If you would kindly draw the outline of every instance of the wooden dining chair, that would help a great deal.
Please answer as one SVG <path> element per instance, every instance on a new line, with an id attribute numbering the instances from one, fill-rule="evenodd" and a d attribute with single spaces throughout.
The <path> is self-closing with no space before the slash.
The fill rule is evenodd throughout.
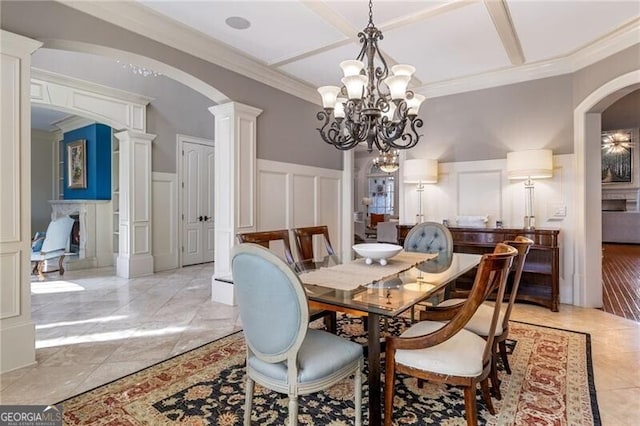
<path id="1" fill-rule="evenodd" d="M 329 255 L 334 255 L 336 254 L 329 237 L 328 227 L 324 225 L 320 226 L 293 228 L 298 255 L 300 260 L 312 259 L 314 258 L 313 239 L 314 235 L 322 235 L 323 237 L 326 250 Z"/>
<path id="2" fill-rule="evenodd" d="M 399 337 L 388 337 L 386 341 L 386 359 L 384 426 L 392 426 L 393 406 L 396 373 L 404 373 L 424 380 L 464 387 L 465 408 L 467 424 L 473 426 L 477 424 L 476 385 L 480 383 L 483 396 L 491 414 L 495 414 L 489 390 L 488 378 L 492 367 L 492 354 L 494 335 L 498 320 L 502 298 L 504 294 L 508 273 L 517 250 L 509 245 L 499 243 L 493 253 L 483 255 L 474 281 L 471 293 L 463 305 L 457 309 L 448 311 L 437 321 L 423 320 L 413 325 Z M 485 339 L 463 328 L 489 295 L 497 289 L 498 293 L 492 317 L 489 336 Z"/>
<path id="3" fill-rule="evenodd" d="M 507 374 L 511 374 L 506 347 L 506 343 L 509 333 L 509 319 L 516 299 L 522 273 L 528 252 L 533 244 L 532 240 L 522 236 L 517 236 L 513 241 L 503 241 L 516 249 L 518 253 L 512 268 L 514 274 L 506 309 L 501 309 L 495 333 L 491 376 L 492 390 L 496 399 L 501 399 L 500 385 L 497 374 L 496 357 L 500 355 Z M 483 303 L 464 328 L 484 338 L 488 338 L 494 307 L 491 303 Z M 428 319 L 436 319 L 437 317 L 434 313 L 461 306 L 467 300 L 462 298 L 447 299 L 435 307 L 428 308 L 423 316 Z"/>
<path id="4" fill-rule="evenodd" d="M 237 234 L 236 237 L 240 243 L 252 243 L 260 245 L 268 249 L 272 249 L 271 243 L 280 241 L 283 243 L 284 259 L 290 266 L 294 266 L 295 262 L 292 253 L 290 244 L 289 231 L 285 229 L 281 230 L 263 231 Z M 322 318 L 326 328 L 330 332 L 335 333 L 337 328 L 337 317 L 335 311 L 327 310 L 314 306 L 313 301 L 310 306 L 310 321 Z"/>

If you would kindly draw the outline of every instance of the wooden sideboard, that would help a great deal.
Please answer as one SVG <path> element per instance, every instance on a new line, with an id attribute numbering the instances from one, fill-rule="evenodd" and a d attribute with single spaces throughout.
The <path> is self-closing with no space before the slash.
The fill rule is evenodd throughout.
<path id="1" fill-rule="evenodd" d="M 528 230 L 513 228 L 471 228 L 449 227 L 453 238 L 455 252 L 483 254 L 491 252 L 497 243 L 513 239 L 520 234 L 534 241 L 526 260 L 517 297 L 517 301 L 525 301 L 534 303 L 550 308 L 553 312 L 558 312 L 559 294 L 559 247 L 558 243 L 559 229 L 551 228 Z M 454 290 L 468 290 L 473 282 L 475 270 L 456 281 Z M 399 244 L 403 245 L 405 237 L 414 225 L 398 225 L 398 236 Z"/>

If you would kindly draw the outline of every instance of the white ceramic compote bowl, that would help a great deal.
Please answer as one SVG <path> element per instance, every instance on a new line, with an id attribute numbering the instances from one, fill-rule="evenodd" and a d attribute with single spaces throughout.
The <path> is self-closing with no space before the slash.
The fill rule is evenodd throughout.
<path id="1" fill-rule="evenodd" d="M 365 262 L 369 265 L 375 261 L 379 262 L 383 266 L 387 264 L 387 260 L 398 254 L 403 248 L 402 246 L 394 244 L 382 243 L 364 243 L 362 244 L 357 244 L 352 247 L 357 254 L 366 259 Z"/>

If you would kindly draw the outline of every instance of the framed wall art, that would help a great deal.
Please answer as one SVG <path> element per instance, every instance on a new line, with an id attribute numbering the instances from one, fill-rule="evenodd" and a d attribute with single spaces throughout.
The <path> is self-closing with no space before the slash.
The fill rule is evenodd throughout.
<path id="1" fill-rule="evenodd" d="M 634 170 L 635 165 L 634 158 L 634 150 L 638 147 L 634 147 L 632 130 L 616 130 L 602 133 L 601 143 L 602 153 L 602 184 L 621 184 L 633 182 Z"/>
<path id="2" fill-rule="evenodd" d="M 87 188 L 86 151 L 86 139 L 81 139 L 79 140 L 67 143 L 66 147 L 67 151 L 67 187 L 73 189 L 83 189 Z"/>

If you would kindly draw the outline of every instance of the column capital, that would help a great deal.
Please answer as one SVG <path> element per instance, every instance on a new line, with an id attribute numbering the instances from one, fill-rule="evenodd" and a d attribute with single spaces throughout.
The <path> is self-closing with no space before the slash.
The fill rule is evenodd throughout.
<path id="1" fill-rule="evenodd" d="M 138 139 L 146 140 L 151 142 L 155 139 L 157 135 L 153 134 L 136 131 L 127 129 L 127 130 L 120 131 L 114 134 L 114 136 L 119 139 L 117 140 Z"/>
<path id="2" fill-rule="evenodd" d="M 42 42 L 13 33 L 4 30 L 0 30 L 0 38 L 2 45 L 2 51 L 6 53 L 10 53 L 22 56 L 31 54 L 43 45 Z"/>
<path id="3" fill-rule="evenodd" d="M 258 117 L 264 110 L 237 102 L 229 102 L 213 106 L 208 108 L 209 110 L 214 116 L 219 115 L 229 115 L 232 113 L 243 113 L 254 117 Z"/>

